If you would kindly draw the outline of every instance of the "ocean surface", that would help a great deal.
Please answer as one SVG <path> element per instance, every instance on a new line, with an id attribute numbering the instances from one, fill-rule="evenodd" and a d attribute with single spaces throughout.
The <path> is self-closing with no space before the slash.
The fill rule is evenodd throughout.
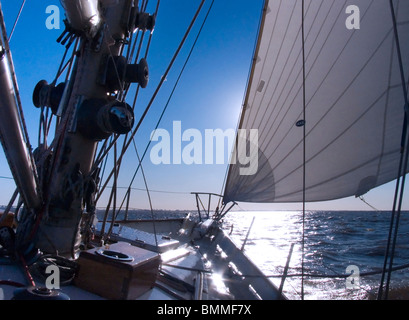
<path id="1" fill-rule="evenodd" d="M 360 300 L 375 299 L 381 282 L 381 272 L 383 268 L 391 217 L 391 212 L 368 212 L 364 211 L 328 212 L 320 211 L 306 212 L 304 222 L 302 212 L 292 211 L 277 212 L 233 212 L 225 218 L 224 227 L 239 247 L 244 243 L 254 217 L 254 222 L 245 245 L 245 252 L 278 287 L 289 256 L 291 245 L 294 244 L 293 250 L 289 264 L 288 275 L 284 284 L 284 292 L 289 299 L 301 299 L 303 286 L 303 299 L 308 300 Z M 409 264 L 409 212 L 403 212 L 400 221 L 393 266 L 397 267 Z M 409 267 L 392 273 L 389 294 L 389 299 L 409 299 Z M 304 265 L 304 279 L 300 276 Z M 304 230 L 304 255 L 303 250 L 303 228 Z"/>

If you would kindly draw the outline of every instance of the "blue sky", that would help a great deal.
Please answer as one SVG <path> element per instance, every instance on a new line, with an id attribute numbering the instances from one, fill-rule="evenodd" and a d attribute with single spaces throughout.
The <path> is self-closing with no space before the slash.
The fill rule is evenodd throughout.
<path id="1" fill-rule="evenodd" d="M 178 88 L 171 101 L 164 119 L 160 127 L 171 131 L 173 122 L 180 121 L 184 130 L 194 128 L 204 133 L 204 129 L 234 129 L 237 123 L 248 75 L 262 7 L 262 0 L 216 0 L 208 21 Z M 32 145 L 36 147 L 39 113 L 32 103 L 31 99 L 33 88 L 40 79 L 51 81 L 54 77 L 65 48 L 55 41 L 63 30 L 48 30 L 45 24 L 47 17 L 46 8 L 50 5 L 56 5 L 62 8 L 58 0 L 29 0 L 26 4 L 18 25 L 11 40 L 11 48 L 17 73 L 24 111 Z M 148 156 L 144 162 L 144 168 L 149 188 L 153 190 L 177 192 L 175 193 L 151 192 L 154 207 L 158 209 L 195 209 L 194 197 L 188 194 L 193 191 L 220 193 L 228 163 L 221 165 L 153 165 Z M 140 100 L 137 105 L 137 110 L 143 110 L 152 93 L 155 89 L 199 4 L 200 0 L 163 0 L 161 5 L 148 60 L 150 71 L 150 84 L 141 94 Z M 150 135 L 173 87 L 174 83 L 185 60 L 209 5 L 210 0 L 205 6 L 194 29 L 150 111 L 143 126 L 136 136 L 136 141 L 140 154 L 144 150 Z M 366 200 L 379 209 L 391 209 L 394 185 L 392 183 L 367 194 Z M 370 209 L 358 199 L 345 199 L 338 201 L 320 204 L 309 204 L 306 209 Z M 10 32 L 21 5 L 22 1 L 1 1 L 8 32 Z M 6 204 L 14 190 L 13 180 L 0 179 L 0 203 Z M 241 209 L 300 209 L 302 204 L 290 205 L 262 205 L 240 204 Z M 146 193 L 134 191 L 131 207 L 144 208 L 148 206 Z M 1 152 L 0 161 L 0 176 L 11 177 L 6 160 Z M 136 160 L 127 162 L 125 169 L 124 186 L 135 168 Z M 139 174 L 133 187 L 144 188 L 143 179 Z M 61 28 L 64 14 L 61 8 Z M 149 1 L 153 8 L 157 1 Z"/>

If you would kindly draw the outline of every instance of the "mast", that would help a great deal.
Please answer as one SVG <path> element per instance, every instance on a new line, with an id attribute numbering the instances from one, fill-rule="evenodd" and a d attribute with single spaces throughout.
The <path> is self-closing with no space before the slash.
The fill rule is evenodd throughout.
<path id="1" fill-rule="evenodd" d="M 36 172 L 35 168 L 32 164 L 32 156 L 30 150 L 27 146 L 24 139 L 23 130 L 19 117 L 18 108 L 15 97 L 15 91 L 8 59 L 6 54 L 2 47 L 0 47 L 0 97 L 1 101 L 0 110 L 0 134 L 1 140 L 6 157 L 15 182 L 24 202 L 28 207 L 37 208 L 40 206 L 40 196 L 36 178 Z"/>
<path id="2" fill-rule="evenodd" d="M 113 134 L 117 135 L 129 133 L 134 123 L 134 116 L 132 108 L 118 97 L 117 93 L 122 91 L 125 85 L 131 83 L 138 83 L 142 88 L 146 87 L 148 80 L 148 67 L 144 59 L 138 64 L 129 64 L 121 54 L 128 35 L 140 26 L 134 23 L 144 17 L 145 21 L 152 22 L 153 18 L 141 13 L 132 0 L 107 1 L 70 1 L 62 1 L 67 16 L 65 33 L 78 37 L 80 45 L 70 81 L 66 84 L 50 85 L 45 81 L 40 81 L 34 90 L 33 101 L 37 107 L 49 107 L 59 118 L 60 122 L 54 142 L 45 185 L 45 209 L 38 214 L 37 222 L 39 227 L 36 236 L 36 245 L 41 251 L 75 257 L 81 244 L 80 223 L 85 208 L 88 214 L 96 213 L 93 196 L 99 171 L 91 171 L 99 142 L 108 138 Z"/>
<path id="3" fill-rule="evenodd" d="M 30 144 L 21 111 L 21 102 L 19 98 L 17 82 L 7 36 L 2 9 L 0 4 L 0 27 L 2 32 L 0 37 L 0 139 L 12 174 L 18 190 L 26 206 L 32 208 L 38 208 L 41 204 L 41 197 L 38 184 L 37 175 Z"/>

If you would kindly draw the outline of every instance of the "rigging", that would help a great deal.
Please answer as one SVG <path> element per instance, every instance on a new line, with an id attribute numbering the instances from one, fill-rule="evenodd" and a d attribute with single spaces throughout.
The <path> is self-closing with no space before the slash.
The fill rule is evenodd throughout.
<path id="1" fill-rule="evenodd" d="M 191 56 L 198 41 L 205 25 L 214 3 L 214 0 L 213 0 L 209 8 L 205 18 L 198 33 L 182 68 L 172 90 L 167 101 L 157 122 L 154 130 L 155 132 L 158 128 L 169 106 L 171 100 L 177 88 L 181 78 L 191 57 Z M 141 166 L 144 159 L 151 144 L 151 139 L 147 145 L 136 169 L 130 183 L 129 184 L 129 188 L 132 189 L 131 187 Z M 157 191 L 151 190 L 151 192 L 170 193 L 179 193 L 177 192 Z M 186 193 L 181 193 L 184 194 Z"/>
<path id="2" fill-rule="evenodd" d="M 12 29 L 9 36 L 8 41 L 10 42 L 13 35 L 16 27 L 20 18 L 21 15 L 26 2 L 26 0 L 23 0 L 23 1 L 18 14 L 15 21 Z"/>
<path id="3" fill-rule="evenodd" d="M 394 5 L 392 0 L 389 0 L 390 6 L 394 36 L 401 79 L 401 83 L 403 92 L 403 98 L 405 103 L 404 108 L 404 123 L 402 131 L 401 154 L 398 173 L 397 176 L 394 200 L 391 218 L 389 233 L 382 274 L 378 294 L 378 300 L 384 299 L 387 300 L 388 296 L 395 252 L 400 220 L 405 183 L 409 157 L 409 140 L 407 135 L 408 131 L 408 119 L 409 105 L 408 94 L 406 84 L 406 79 L 404 70 L 397 22 Z M 384 287 L 385 276 L 386 272 L 388 273 L 385 288 Z M 389 266 L 387 269 L 388 259 L 389 261 Z"/>
<path id="4" fill-rule="evenodd" d="M 166 70 L 151 99 L 141 117 L 139 121 L 128 140 L 124 143 L 123 148 L 121 153 L 116 161 L 116 165 L 120 165 L 124 154 L 132 142 L 142 122 L 146 116 L 155 99 L 167 76 L 182 48 L 202 8 L 204 4 L 205 0 L 203 0 L 200 5 L 195 15 L 192 20 L 190 25 L 177 49 L 172 58 Z M 116 143 L 117 138 L 116 136 L 111 143 L 100 155 L 94 163 L 94 168 L 99 165 L 102 160 L 108 153 L 113 144 Z M 98 200 L 114 173 L 112 169 L 104 184 L 99 192 L 97 199 Z M 146 150 L 144 154 L 146 154 Z"/>

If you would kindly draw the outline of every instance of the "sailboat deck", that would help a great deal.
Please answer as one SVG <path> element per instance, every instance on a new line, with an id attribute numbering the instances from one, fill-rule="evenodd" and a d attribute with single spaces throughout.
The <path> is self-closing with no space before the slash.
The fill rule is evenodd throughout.
<path id="1" fill-rule="evenodd" d="M 142 300 L 196 300 L 267 299 L 278 299 L 283 298 L 272 284 L 245 256 L 220 229 L 201 239 L 193 240 L 192 238 L 175 231 L 183 224 L 172 222 L 165 235 L 156 235 L 149 233 L 147 223 L 140 223 L 141 229 L 136 230 L 135 222 L 131 226 L 119 226 L 116 235 L 118 241 L 124 241 L 123 236 L 133 233 L 133 237 L 128 237 L 127 246 L 131 246 L 138 252 L 147 253 L 150 257 L 160 256 L 160 265 L 157 269 L 156 277 L 151 286 L 135 298 Z M 125 278 L 124 274 L 131 270 L 131 266 L 118 264 L 116 269 L 112 268 L 113 262 L 104 261 L 101 257 L 95 257 L 100 263 L 95 265 L 95 274 L 101 276 L 96 280 L 102 282 L 97 284 L 113 287 L 119 285 L 114 275 L 116 272 Z M 106 298 L 90 290 L 87 290 L 77 286 L 78 281 L 74 280 L 74 284 L 61 287 L 61 292 L 67 295 L 71 300 L 98 300 Z M 0 280 L 11 280 L 16 283 L 27 286 L 27 276 L 19 264 L 4 264 L 0 270 Z M 7 300 L 12 299 L 16 288 L 10 285 L 1 285 L 0 298 Z M 100 270 L 105 265 L 111 265 L 109 271 L 105 272 Z M 37 286 L 44 286 L 44 281 L 34 279 Z M 158 228 L 165 232 L 164 225 L 159 223 Z M 136 277 L 144 277 L 142 273 L 135 272 Z M 92 276 L 92 265 L 87 277 Z M 245 277 L 249 273 L 253 277 Z M 131 278 L 128 283 L 133 283 Z M 251 278 L 252 285 L 248 282 Z M 144 265 L 144 261 L 139 265 Z"/>

